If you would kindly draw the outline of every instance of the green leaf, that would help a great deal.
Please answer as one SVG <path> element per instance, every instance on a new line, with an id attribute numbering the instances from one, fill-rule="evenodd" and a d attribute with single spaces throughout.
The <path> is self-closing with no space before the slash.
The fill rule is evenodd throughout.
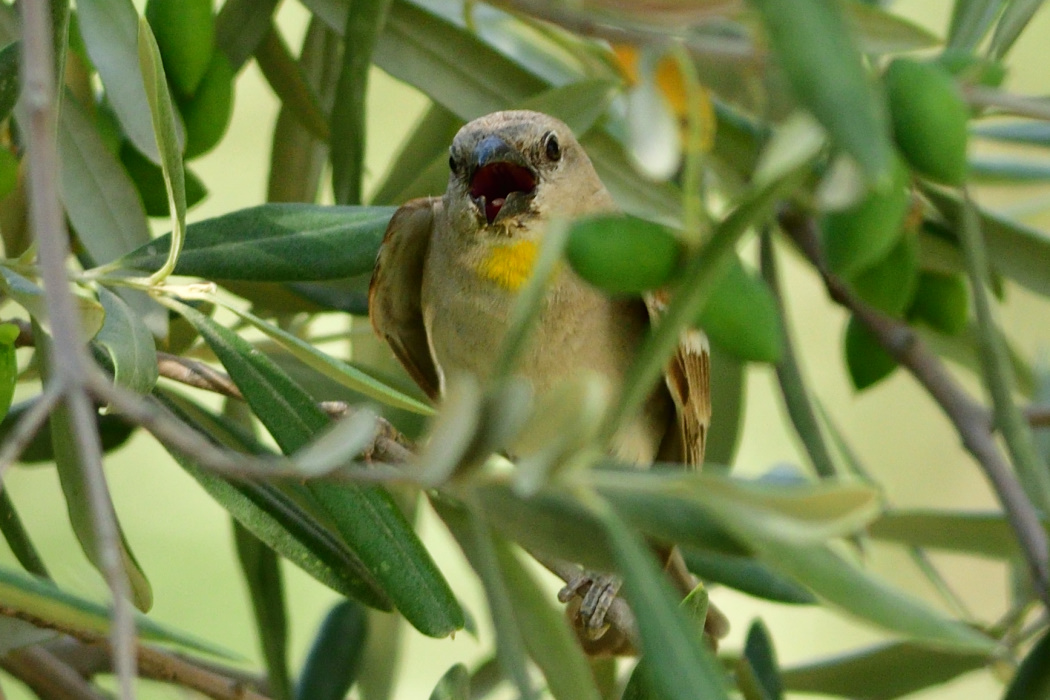
<path id="1" fill-rule="evenodd" d="M 868 527 L 868 534 L 874 538 L 925 548 L 939 549 L 999 559 L 1010 559 L 1018 555 L 1019 551 L 1016 538 L 1010 525 L 1001 513 L 913 510 L 892 510 L 883 514 Z"/>
<path id="2" fill-rule="evenodd" d="M 249 323 L 263 332 L 303 363 L 339 384 L 385 404 L 423 415 L 431 415 L 435 412 L 432 407 L 398 391 L 350 364 L 341 361 L 319 350 L 309 343 L 259 318 L 255 315 L 232 306 L 225 307 Z"/>
<path id="3" fill-rule="evenodd" d="M 110 612 L 108 606 L 91 601 L 72 594 L 49 582 L 19 571 L 0 565 L 0 606 L 20 612 L 28 616 L 52 623 L 63 628 L 102 636 L 108 634 L 110 627 Z M 184 648 L 231 659 L 236 655 L 213 644 L 160 624 L 142 615 L 136 615 L 135 626 L 140 637 L 145 640 L 174 644 Z"/>
<path id="4" fill-rule="evenodd" d="M 883 102 L 866 70 L 840 5 L 833 0 L 821 0 L 808 3 L 802 8 L 790 0 L 751 0 L 761 15 L 770 43 L 798 98 L 827 129 L 833 141 L 853 156 L 871 181 L 880 187 L 890 181 L 893 154 Z"/>
<path id="5" fill-rule="evenodd" d="M 706 438 L 705 460 L 715 464 L 733 464 L 743 427 L 744 399 L 744 382 L 745 364 L 729 353 L 721 351 L 717 344 L 713 343 L 711 349 L 711 387 L 712 415 L 718 415 L 719 419 L 713 422 Z"/>
<path id="6" fill-rule="evenodd" d="M 759 362 L 776 363 L 781 355 L 783 329 L 777 304 L 769 288 L 763 280 L 745 270 L 739 258 L 735 258 L 712 291 L 708 300 L 699 316 L 698 325 L 715 343 L 741 360 Z"/>
<path id="7" fill-rule="evenodd" d="M 488 523 L 476 513 L 459 503 L 446 499 L 431 499 L 436 511 L 448 528 L 482 582 L 495 631 L 497 659 L 505 674 L 513 681 L 522 698 L 533 700 L 538 697 L 529 674 L 527 664 L 527 642 L 522 625 L 524 621 L 518 612 L 499 557 L 496 536 Z"/>
<path id="8" fill-rule="evenodd" d="M 1009 0 L 995 28 L 992 39 L 990 49 L 991 54 L 1000 59 L 1005 56 L 1033 17 L 1043 4 L 1043 0 Z"/>
<path id="9" fill-rule="evenodd" d="M 128 174 L 105 144 L 98 131 L 75 99 L 66 96 L 59 116 L 58 133 L 62 200 L 68 216 L 78 236 L 94 263 L 106 263 L 150 241 L 149 227 L 142 203 Z"/>
<path id="10" fill-rule="evenodd" d="M 247 59 L 252 56 L 269 31 L 272 24 L 271 20 L 280 0 L 226 0 L 215 18 L 215 45 L 218 50 L 224 53 L 234 70 L 238 71 Z"/>
<path id="11" fill-rule="evenodd" d="M 681 550 L 688 569 L 706 581 L 718 583 L 740 591 L 752 596 L 785 604 L 812 605 L 818 602 L 816 597 L 807 589 L 753 558 L 726 554 L 719 552 L 686 547 Z"/>
<path id="12" fill-rule="evenodd" d="M 607 505 L 601 504 L 598 511 L 615 555 L 618 571 L 624 578 L 624 593 L 636 617 L 642 652 L 655 690 L 666 700 L 692 700 L 699 697 L 711 700 L 729 699 L 725 674 L 714 655 L 701 641 L 701 635 L 696 623 L 684 614 L 667 579 L 660 570 L 650 550 Z"/>
<path id="13" fill-rule="evenodd" d="M 138 53 L 138 15 L 131 0 L 86 0 L 77 4 L 77 14 L 80 32 L 92 62 L 100 74 L 108 102 L 112 107 L 125 133 L 140 151 L 156 163 L 161 163 L 153 128 Z"/>
<path id="14" fill-rule="evenodd" d="M 66 403 L 60 401 L 51 411 L 49 422 L 53 451 L 60 484 L 65 498 L 69 519 L 80 546 L 87 558 L 98 571 L 105 576 L 106 568 L 103 564 L 101 545 L 98 539 L 94 521 L 94 508 L 88 496 L 90 492 L 86 477 L 81 468 L 80 449 L 72 424 L 70 411 Z M 117 545 L 120 564 L 128 581 L 132 602 L 139 610 L 148 611 L 153 603 L 152 588 L 144 572 L 137 561 L 118 521 L 116 525 L 118 541 Z M 33 324 L 38 349 L 47 357 L 51 356 L 49 351 L 50 337 L 42 331 L 39 324 Z M 112 511 L 112 517 L 117 518 L 108 489 L 104 495 L 105 507 Z M 52 371 L 45 364 L 42 368 L 42 377 L 46 383 Z"/>
<path id="15" fill-rule="evenodd" d="M 684 473 L 679 470 L 652 470 L 642 473 L 625 471 L 593 470 L 585 477 L 618 509 L 624 509 L 632 520 L 644 518 L 654 526 L 666 521 L 667 535 L 674 531 L 677 523 L 693 521 L 699 533 L 705 528 L 701 523 L 714 520 L 715 526 L 725 531 L 747 533 L 747 537 L 803 545 L 820 543 L 830 538 L 852 534 L 876 517 L 880 507 L 880 496 L 874 488 L 863 484 L 827 481 L 810 484 L 786 484 L 749 481 L 707 473 Z M 691 539 L 699 546 L 706 544 L 694 535 Z M 671 538 L 687 542 L 691 540 L 680 537 Z"/>
<path id="16" fill-rule="evenodd" d="M 49 329 L 46 299 L 43 288 L 9 268 L 0 265 L 0 289 L 29 313 L 33 320 L 42 325 L 45 330 Z M 84 339 L 88 341 L 95 337 L 104 323 L 104 312 L 102 306 L 96 300 L 77 295 L 74 297 L 79 315 Z"/>
<path id="17" fill-rule="evenodd" d="M 377 486 L 363 487 L 353 483 L 309 481 L 307 488 L 344 538 L 411 624 L 428 636 L 443 637 L 463 627 L 463 613 L 449 586 L 408 522 L 388 493 Z M 328 426 L 329 420 L 309 395 L 269 360 L 246 341 L 190 307 L 173 301 L 168 303 L 196 327 L 241 390 L 255 414 L 267 428 L 285 453 L 290 454 L 301 448 Z"/>
<path id="18" fill-rule="evenodd" d="M 845 11 L 850 28 L 856 36 L 864 53 L 890 53 L 935 48 L 941 44 L 940 38 L 918 24 L 910 21 L 874 4 L 861 2 L 846 1 L 841 3 Z"/>
<path id="19" fill-rule="evenodd" d="M 282 108 L 294 114 L 299 124 L 317 139 L 328 143 L 330 136 L 329 123 L 318 97 L 308 81 L 305 68 L 292 56 L 281 35 L 275 26 L 268 24 L 268 30 L 260 41 L 254 52 L 256 60 L 268 83 L 280 100 Z"/>
<path id="20" fill-rule="evenodd" d="M 365 102 L 372 59 L 378 38 L 386 21 L 392 0 L 358 0 L 349 4 L 344 34 L 344 53 L 333 106 L 329 121 L 331 135 L 330 152 L 334 198 L 337 204 L 360 204 L 365 152 Z"/>
<path id="21" fill-rule="evenodd" d="M 237 481 L 226 480 L 201 467 L 179 452 L 171 452 L 174 458 L 206 491 L 244 527 L 269 547 L 313 577 L 336 592 L 382 610 L 390 610 L 392 606 L 389 599 L 358 557 L 301 504 L 310 500 L 305 488 L 286 485 L 283 489 L 272 483 L 245 480 Z M 267 450 L 233 427 L 224 419 L 206 411 L 195 404 L 171 394 L 155 392 L 159 399 L 182 420 L 211 439 L 219 441 L 231 448 L 257 454 L 268 454 Z"/>
<path id="22" fill-rule="evenodd" d="M 1047 697 L 1050 692 L 1050 634 L 1044 632 L 1042 637 L 1032 648 L 1021 663 L 1013 680 L 1003 700 L 1032 700 L 1036 698 Z"/>
<path id="23" fill-rule="evenodd" d="M 120 148 L 120 160 L 134 184 L 143 204 L 147 217 L 171 217 L 171 212 L 167 192 L 167 188 L 162 169 L 150 161 L 129 143 L 125 141 Z M 191 208 L 202 201 L 208 195 L 208 190 L 198 176 L 188 169 L 184 169 L 187 208 Z M 130 252 L 127 249 L 121 252 Z"/>
<path id="24" fill-rule="evenodd" d="M 910 638 L 914 641 L 941 648 L 985 654 L 995 653 L 997 645 L 995 641 L 962 622 L 947 618 L 924 603 L 845 561 L 826 546 L 802 546 L 786 543 L 774 543 L 755 538 L 750 541 L 757 549 L 761 560 L 809 588 L 827 604 L 868 622 Z M 791 687 L 785 679 L 785 687 Z"/>
<path id="25" fill-rule="evenodd" d="M 15 41 L 0 49 L 0 120 L 6 119 L 12 112 L 20 94 L 20 65 L 21 41 Z"/>
<path id="26" fill-rule="evenodd" d="M 783 687 L 775 652 L 768 630 L 759 619 L 752 623 L 747 635 L 744 648 L 744 655 L 761 687 L 764 697 L 769 700 L 783 700 Z"/>
<path id="27" fill-rule="evenodd" d="M 679 241 L 672 231 L 658 224 L 642 219 L 615 214 L 601 214 L 575 220 L 571 225 L 565 255 L 572 268 L 581 278 L 610 295 L 619 296 L 637 295 L 647 290 L 656 289 L 668 284 L 680 265 L 683 251 Z"/>
<path id="28" fill-rule="evenodd" d="M 151 391 L 158 378 L 157 356 L 153 335 L 143 322 L 121 298 L 104 287 L 98 287 L 99 299 L 105 311 L 105 320 L 95 340 L 109 355 L 113 365 L 114 382 L 145 396 Z"/>
<path id="29" fill-rule="evenodd" d="M 944 683 L 965 673 L 986 666 L 992 659 L 989 653 L 969 652 L 933 647 L 913 642 L 897 642 L 878 645 L 782 670 L 781 677 L 785 689 L 795 692 L 854 697 L 863 700 L 887 700 L 907 695 L 932 686 Z"/>
<path id="30" fill-rule="evenodd" d="M 844 349 L 846 364 L 855 390 L 861 391 L 870 387 L 889 376 L 897 367 L 897 362 L 879 343 L 875 336 L 856 317 L 851 316 L 846 327 L 844 341 Z"/>
<path id="31" fill-rule="evenodd" d="M 18 369 L 15 342 L 20 333 L 18 326 L 10 323 L 0 323 L 0 422 L 6 417 L 10 408 L 18 378 Z"/>
<path id="32" fill-rule="evenodd" d="M 969 293 L 966 279 L 961 274 L 947 274 L 929 271 L 923 271 L 919 276 L 917 289 L 907 315 L 909 320 L 921 320 L 936 330 L 949 335 L 960 335 L 967 329 L 969 322 Z"/>
<path id="33" fill-rule="evenodd" d="M 296 700 L 343 700 L 356 680 L 360 672 L 368 636 L 368 620 L 365 609 L 353 601 L 340 601 L 330 609 L 316 634 L 297 684 L 295 694 Z"/>
<path id="34" fill-rule="evenodd" d="M 523 566 L 507 542 L 499 538 L 494 538 L 497 561 L 513 607 L 514 614 L 528 652 L 543 672 L 551 695 L 558 700 L 601 700 L 593 682 L 587 660 L 562 614 L 554 608 L 549 597 Z"/>
<path id="35" fill-rule="evenodd" d="M 270 692 L 276 700 L 291 700 L 291 685 L 287 662 L 288 627 L 283 583 L 277 554 L 234 520 L 235 545 L 241 569 L 248 587 L 257 630 L 265 661 Z"/>
<path id="36" fill-rule="evenodd" d="M 958 0 L 954 3 L 948 34 L 948 47 L 952 49 L 974 50 L 986 34 L 1005 3 L 1005 0 Z"/>
<path id="37" fill-rule="evenodd" d="M 1043 262 L 1050 254 L 1050 237 L 1044 231 L 1024 225 L 1005 216 L 975 205 L 980 219 L 980 225 L 986 246 L 988 259 L 993 262 L 996 272 L 1007 276 L 1042 296 L 1050 296 L 1050 278 L 1046 274 L 1046 268 Z M 958 194 L 947 189 L 931 186 L 923 186 L 923 192 L 946 218 L 952 230 L 958 230 L 962 220 L 962 200 Z M 955 247 L 938 248 L 940 257 L 956 271 L 963 270 L 961 252 Z"/>
<path id="38" fill-rule="evenodd" d="M 394 211 L 393 207 L 341 207 L 288 203 L 259 205 L 187 226 L 187 240 L 175 269 L 176 274 L 202 277 L 210 279 L 264 281 L 310 281 L 346 278 L 371 272 L 387 224 Z M 171 238 L 165 235 L 124 257 L 121 262 L 127 266 L 145 270 L 157 270 L 166 260 Z"/>
<path id="39" fill-rule="evenodd" d="M 158 47 L 148 22 L 144 17 L 139 17 L 138 56 L 142 72 L 163 174 L 167 192 L 173 227 L 170 237 L 169 255 L 164 265 L 151 276 L 151 281 L 159 283 L 172 273 L 185 240 L 186 186 L 181 154 L 182 148 L 178 140 L 174 109 Z M 205 0 L 206 6 L 210 5 L 210 0 Z"/>
<path id="40" fill-rule="evenodd" d="M 454 664 L 442 677 L 430 695 L 430 700 L 471 700 L 470 673 L 463 664 Z"/>
<path id="41" fill-rule="evenodd" d="M 9 489 L 5 488 L 0 493 L 0 530 L 12 553 L 21 565 L 30 573 L 41 578 L 47 579 L 51 578 L 45 565 L 23 525 L 9 493 Z"/>

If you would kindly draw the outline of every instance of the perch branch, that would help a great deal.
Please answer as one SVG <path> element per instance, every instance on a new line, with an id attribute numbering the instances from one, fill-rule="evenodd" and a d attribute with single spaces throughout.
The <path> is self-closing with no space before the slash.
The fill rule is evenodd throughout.
<path id="1" fill-rule="evenodd" d="M 939 405 L 954 425 L 964 446 L 977 461 L 994 489 L 1018 538 L 1039 597 L 1046 605 L 1050 606 L 1050 565 L 1047 535 L 1040 522 L 1039 517 L 994 439 L 988 411 L 972 399 L 954 380 L 937 357 L 921 341 L 909 326 L 882 314 L 857 299 L 842 281 L 830 273 L 822 259 L 813 220 L 797 211 L 786 208 L 779 216 L 780 225 L 819 272 L 832 299 L 852 312 L 871 332 L 882 346 L 903 366 L 907 368 Z"/>
<path id="2" fill-rule="evenodd" d="M 39 646 L 31 646 L 14 650 L 0 658 L 0 667 L 24 683 L 42 700 L 106 700 L 107 696 L 80 675 L 74 669 L 45 649 Z"/>
<path id="3" fill-rule="evenodd" d="M 29 217 L 36 241 L 53 341 L 50 345 L 52 376 L 60 378 L 77 452 L 78 466 L 82 472 L 100 566 L 113 598 L 111 639 L 115 650 L 115 668 L 122 700 L 134 699 L 135 655 L 135 627 L 130 605 L 130 585 L 121 560 L 118 528 L 102 470 L 100 440 L 95 423 L 95 410 L 82 384 L 89 362 L 81 342 L 80 323 L 66 275 L 69 246 L 58 190 L 58 162 L 55 66 L 51 21 L 51 2 L 26 2 L 22 7 L 22 91 L 20 100 L 26 118 L 24 122 L 29 168 Z"/>

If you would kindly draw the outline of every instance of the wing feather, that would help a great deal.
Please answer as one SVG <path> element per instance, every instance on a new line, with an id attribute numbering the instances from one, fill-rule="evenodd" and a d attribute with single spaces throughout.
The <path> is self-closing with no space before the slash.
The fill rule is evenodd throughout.
<path id="1" fill-rule="evenodd" d="M 421 290 L 424 268 L 440 198 L 432 197 L 411 200 L 397 210 L 387 226 L 369 288 L 369 315 L 375 333 L 388 343 L 397 358 L 409 374 L 431 399 L 437 400 L 440 386 L 438 371 L 430 352 L 421 307 Z"/>

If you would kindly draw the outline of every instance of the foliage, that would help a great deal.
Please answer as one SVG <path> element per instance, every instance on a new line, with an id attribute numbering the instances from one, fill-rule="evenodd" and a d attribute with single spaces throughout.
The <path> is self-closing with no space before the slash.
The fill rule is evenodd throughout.
<path id="1" fill-rule="evenodd" d="M 44 697 L 70 697 L 39 681 L 39 650 L 79 679 L 57 644 L 88 645 L 108 634 L 125 698 L 133 644 L 154 639 L 186 650 L 182 657 L 142 648 L 139 672 L 224 698 L 222 648 L 148 619 L 154 592 L 115 515 L 97 457 L 120 448 L 133 431 L 147 430 L 231 517 L 269 683 L 247 680 L 249 697 L 384 699 L 397 666 L 369 610 L 393 611 L 419 632 L 439 639 L 471 626 L 471 618 L 412 525 L 418 508 L 431 508 L 447 526 L 482 584 L 495 629 L 496 660 L 473 671 L 455 664 L 434 688 L 432 698 L 481 698 L 502 681 L 530 698 L 691 698 L 776 700 L 793 691 L 866 698 L 902 697 L 983 667 L 997 670 L 1011 700 L 1046 685 L 1050 471 L 1045 378 L 1012 346 L 994 311 L 1015 285 L 1050 295 L 1050 236 L 979 204 L 981 183 L 1045 185 L 1048 103 L 1001 90 L 1009 53 L 1041 2 L 956 0 L 946 37 L 934 36 L 877 3 L 854 0 L 653 3 L 430 0 L 300 0 L 311 16 L 301 51 L 295 56 L 273 19 L 277 1 L 227 0 L 217 14 L 207 1 L 150 0 L 141 18 L 130 0 L 51 0 L 52 61 L 14 5 L 0 3 L 0 210 L 2 318 L 0 333 L 0 478 L 14 461 L 55 463 L 73 531 L 117 598 L 109 609 L 55 585 L 8 492 L 0 493 L 0 530 L 24 571 L 0 567 L 0 666 Z M 320 313 L 338 310 L 367 325 L 367 283 L 393 205 L 445 188 L 449 139 L 469 119 L 510 107 L 546 111 L 571 125 L 626 216 L 603 216 L 552 230 L 489 385 L 466 382 L 433 407 L 402 377 L 317 349 Z M 904 367 L 942 410 L 1001 501 L 997 512 L 893 508 L 803 378 L 776 263 L 788 248 L 848 311 L 841 356 L 859 392 Z M 642 346 L 618 402 L 609 404 L 585 376 L 537 406 L 514 376 L 513 364 L 563 251 L 580 274 L 616 295 L 670 283 L 668 311 Z M 645 400 L 685 326 L 706 326 L 715 349 L 709 469 L 686 475 L 668 464 L 637 472 L 602 457 L 602 441 Z M 743 649 L 711 649 L 701 632 L 708 588 L 697 587 L 683 605 L 645 543 L 678 543 L 688 566 L 703 580 L 778 603 L 836 609 L 885 632 L 892 640 L 784 669 L 765 623 L 752 620 Z M 187 212 L 207 191 L 187 163 L 215 147 L 228 129 L 236 76 L 254 59 L 283 106 L 273 134 L 269 201 L 187 225 Z M 589 663 L 551 595 L 525 565 L 531 557 L 568 561 L 621 575 L 643 661 L 616 685 Z M 747 363 L 774 367 L 788 418 L 812 466 L 749 479 L 729 473 L 745 407 L 740 399 Z M 365 188 L 367 76 L 374 65 L 426 95 L 429 107 L 375 186 Z M 941 575 L 926 550 L 995 558 L 1011 564 L 1016 589 L 1001 620 L 959 610 L 958 581 Z M 282 557 L 343 597 L 318 631 L 305 668 L 289 668 Z M 869 572 L 862 561 L 868 541 L 888 542 L 914 558 L 953 613 Z M 943 365 L 960 361 L 987 389 L 988 407 L 970 397 Z M 63 87 L 50 102 L 17 98 L 53 67 Z M 59 193 L 74 253 L 67 256 L 63 227 L 39 218 Z M 967 138 L 1025 154 L 967 158 Z M 513 441 L 541 445 L 508 470 L 502 452 Z M 740 259 L 748 236 L 760 238 L 759 275 Z M 148 217 L 168 217 L 172 233 L 152 238 Z M 336 387 L 352 400 L 322 403 Z M 77 691 L 91 698 L 93 669 Z M 219 413 L 208 393 L 227 397 Z M 330 192 L 338 207 L 316 203 Z"/>

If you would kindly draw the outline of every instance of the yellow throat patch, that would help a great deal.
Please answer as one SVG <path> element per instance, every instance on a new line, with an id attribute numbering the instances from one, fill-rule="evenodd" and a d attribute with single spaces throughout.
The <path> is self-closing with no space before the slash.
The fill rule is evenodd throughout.
<path id="1" fill-rule="evenodd" d="M 480 276 L 493 282 L 509 291 L 516 292 L 522 287 L 531 275 L 538 252 L 538 247 L 535 242 L 528 240 L 502 245 L 498 245 L 491 248 L 479 264 L 477 271 Z"/>

